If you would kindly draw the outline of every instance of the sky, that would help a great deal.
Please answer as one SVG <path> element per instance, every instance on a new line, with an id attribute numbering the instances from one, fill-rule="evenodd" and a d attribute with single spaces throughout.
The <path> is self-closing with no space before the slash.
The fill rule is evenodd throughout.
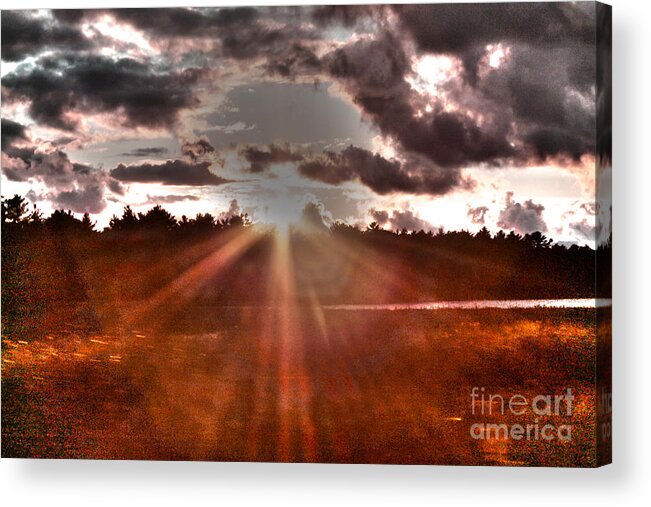
<path id="1" fill-rule="evenodd" d="M 560 242 L 594 245 L 596 229 L 595 179 L 610 177 L 609 140 L 596 139 L 597 103 L 610 103 L 609 69 L 597 68 L 595 33 L 598 22 L 594 2 L 576 3 L 339 6 L 2 11 L 2 195 L 22 194 L 46 213 L 62 208 L 81 214 L 88 211 L 101 228 L 127 205 L 141 212 L 159 203 L 177 216 L 209 212 L 216 216 L 247 212 L 255 222 L 286 224 L 299 219 L 306 206 L 316 204 L 325 222 L 343 221 L 363 227 L 374 221 L 388 230 L 504 230 L 524 234 L 538 230 Z"/>

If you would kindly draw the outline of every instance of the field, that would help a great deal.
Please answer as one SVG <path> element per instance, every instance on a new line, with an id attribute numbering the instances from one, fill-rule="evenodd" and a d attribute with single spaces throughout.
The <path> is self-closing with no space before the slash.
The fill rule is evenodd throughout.
<path id="1" fill-rule="evenodd" d="M 72 329 L 41 337 L 4 337 L 2 345 L 2 457 L 262 461 L 579 466 L 595 466 L 595 311 L 587 309 L 388 311 L 323 310 L 318 306 L 283 305 L 273 308 L 194 308 L 172 323 L 149 318 L 149 326 L 135 325 L 94 334 Z M 533 424 L 572 425 L 571 440 L 516 439 L 500 434 L 472 438 L 473 424 Z M 569 387 L 573 396 L 572 412 L 538 416 L 529 405 L 516 415 L 507 408 L 511 396 L 563 395 Z M 499 413 L 499 397 L 488 403 L 470 399 L 473 386 L 508 400 L 505 414 Z"/>

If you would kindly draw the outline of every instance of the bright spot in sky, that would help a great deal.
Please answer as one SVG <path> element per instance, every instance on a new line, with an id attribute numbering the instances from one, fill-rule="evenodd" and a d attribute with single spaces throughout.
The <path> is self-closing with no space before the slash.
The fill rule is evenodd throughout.
<path id="1" fill-rule="evenodd" d="M 486 46 L 486 50 L 488 55 L 488 63 L 491 68 L 496 69 L 500 67 L 506 60 L 510 54 L 510 47 L 504 47 L 501 42 L 497 44 L 490 44 Z"/>
<path id="2" fill-rule="evenodd" d="M 441 55 L 426 55 L 416 59 L 415 63 L 412 68 L 417 76 L 406 79 L 412 86 L 412 87 L 422 94 L 436 95 L 440 85 L 444 83 L 451 77 L 455 64 L 455 60 L 449 56 Z"/>
<path id="3" fill-rule="evenodd" d="M 98 33 L 104 36 L 109 37 L 127 44 L 131 44 L 144 53 L 151 56 L 155 55 L 155 51 L 147 39 L 139 32 L 128 25 L 121 24 L 117 22 L 110 16 L 104 16 L 99 20 L 92 23 L 84 23 L 82 26 L 82 31 L 87 37 L 94 38 Z M 115 52 L 115 48 L 107 47 L 105 53 L 108 55 Z"/>
<path id="4" fill-rule="evenodd" d="M 262 221 L 270 225 L 274 225 L 281 229 L 287 229 L 291 225 L 299 222 L 301 218 L 302 212 L 305 206 L 305 199 L 300 197 L 292 196 L 288 193 L 281 193 L 270 199 L 266 202 L 263 211 Z"/>

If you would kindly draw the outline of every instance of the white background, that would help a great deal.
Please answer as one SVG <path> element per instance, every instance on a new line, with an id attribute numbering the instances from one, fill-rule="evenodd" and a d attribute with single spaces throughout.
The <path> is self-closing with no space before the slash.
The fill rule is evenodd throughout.
<path id="1" fill-rule="evenodd" d="M 338 504 L 407 505 L 425 502 L 443 505 L 591 505 L 651 505 L 651 336 L 646 319 L 651 312 L 648 302 L 651 242 L 651 181 L 649 121 L 651 26 L 649 2 L 630 0 L 612 0 L 614 36 L 614 176 L 613 188 L 614 226 L 614 465 L 595 470 L 398 466 L 316 465 L 224 463 L 203 463 L 0 460 L 0 501 L 5 505 L 81 505 L 150 504 L 157 505 L 261 503 L 268 505 L 329 505 Z M 46 7 L 67 8 L 202 5 L 271 4 L 279 2 L 198 0 L 64 1 L 41 0 L 36 2 L 3 1 L 2 9 Z"/>

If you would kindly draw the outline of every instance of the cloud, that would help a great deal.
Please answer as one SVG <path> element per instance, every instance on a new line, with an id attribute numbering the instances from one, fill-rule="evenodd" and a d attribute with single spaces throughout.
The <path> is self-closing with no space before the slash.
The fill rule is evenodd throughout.
<path id="1" fill-rule="evenodd" d="M 577 161 L 585 154 L 593 155 L 595 151 L 595 83 L 594 44 L 575 47 L 569 46 L 553 48 L 521 46 L 512 48 L 509 61 L 481 85 L 484 93 L 497 103 L 501 103 L 512 111 L 521 156 L 543 160 L 564 157 Z"/>
<path id="2" fill-rule="evenodd" d="M 2 81 L 2 99 L 10 106 L 24 106 L 35 124 L 74 132 L 92 123 L 96 114 L 109 124 L 134 129 L 174 129 L 185 111 L 200 107 L 215 89 L 214 68 L 228 67 L 238 79 L 273 75 L 272 81 L 335 82 L 333 89 L 347 96 L 396 153 L 393 159 L 353 146 L 312 156 L 278 144 L 265 147 L 250 145 L 239 152 L 251 172 L 263 172 L 273 163 L 296 163 L 302 176 L 335 185 L 350 181 L 359 182 L 381 195 L 396 192 L 439 195 L 472 186 L 462 171 L 468 167 L 524 166 L 550 159 L 575 164 L 586 155 L 610 161 L 610 37 L 595 39 L 595 20 L 604 33 L 610 33 L 608 10 L 586 3 L 506 4 L 279 7 L 64 10 L 23 13 L 3 13 L 2 58 L 15 61 L 31 55 L 34 59 L 7 74 Z M 98 33 L 87 39 L 80 28 L 106 15 L 149 42 L 147 50 L 124 49 L 121 41 Z M 197 163 L 215 157 L 207 140 L 183 144 L 182 150 L 192 181 L 222 180 Z M 419 87 L 419 61 L 436 56 L 450 62 L 435 87 Z M 161 167 L 145 169 L 136 177 L 134 166 L 119 166 L 126 177 L 168 179 Z M 257 124 L 266 132 L 264 111 L 256 112 L 241 125 Z M 30 149 L 11 147 L 15 161 L 30 159 Z M 491 64 L 491 53 L 498 46 L 504 53 L 498 65 Z M 319 120 L 328 123 L 325 113 L 317 112 L 312 132 L 317 137 Z M 122 156 L 159 156 L 141 149 Z M 595 140 L 594 126 L 597 121 L 605 126 Z M 595 50 L 603 57 L 603 65 L 595 65 Z M 3 123 L 3 144 L 20 138 L 5 136 Z M 479 211 L 471 219 L 484 220 Z"/>
<path id="3" fill-rule="evenodd" d="M 580 208 L 583 210 L 589 215 L 593 215 L 593 216 L 597 214 L 597 204 L 594 202 L 581 203 Z"/>
<path id="4" fill-rule="evenodd" d="M 116 179 L 112 177 L 108 179 L 107 186 L 111 192 L 117 195 L 124 195 L 125 193 L 125 187 Z"/>
<path id="5" fill-rule="evenodd" d="M 245 60 L 264 56 L 277 58 L 286 54 L 288 47 L 293 48 L 292 44 L 302 40 L 315 38 L 316 34 L 308 29 L 296 24 L 291 24 L 276 28 L 265 23 L 255 23 L 241 26 L 236 29 L 223 32 L 220 37 L 222 56 L 239 60 Z"/>
<path id="6" fill-rule="evenodd" d="M 182 146 L 182 154 L 190 159 L 194 162 L 206 156 L 207 155 L 215 152 L 214 148 L 206 139 L 200 139 L 195 142 L 184 142 Z"/>
<path id="7" fill-rule="evenodd" d="M 147 157 L 156 157 L 164 155 L 170 151 L 164 147 L 147 147 L 145 148 L 137 148 L 127 152 L 120 153 L 119 156 L 128 157 L 138 157 L 142 158 Z"/>
<path id="8" fill-rule="evenodd" d="M 335 185 L 348 181 L 358 181 L 381 195 L 399 192 L 421 194 L 442 195 L 457 187 L 469 188 L 470 183 L 457 171 L 447 171 L 434 166 L 425 158 L 414 156 L 405 163 L 395 159 L 390 160 L 361 148 L 350 146 L 339 153 L 326 151 L 320 156 L 305 159 L 298 167 L 299 173 L 306 177 Z"/>
<path id="9" fill-rule="evenodd" d="M 103 179 L 92 179 L 81 186 L 71 190 L 64 190 L 59 192 L 51 193 L 47 195 L 54 207 L 69 210 L 80 213 L 85 212 L 94 214 L 102 212 L 106 208 L 106 203 L 104 197 L 104 190 L 105 188 Z"/>
<path id="10" fill-rule="evenodd" d="M 251 7 L 238 7 L 234 8 L 206 9 L 176 8 L 136 8 L 72 11 L 64 12 L 58 15 L 62 17 L 83 17 L 87 18 L 105 14 L 109 14 L 119 21 L 127 23 L 136 28 L 147 32 L 150 36 L 159 38 L 180 37 L 213 37 L 218 36 L 220 32 L 231 28 L 245 26 L 255 22 L 259 16 L 258 10 Z"/>
<path id="11" fill-rule="evenodd" d="M 500 211 L 497 224 L 501 228 L 515 231 L 520 234 L 525 234 L 538 231 L 543 232 L 547 232 L 547 226 L 542 216 L 544 209 L 543 205 L 534 203 L 532 200 L 528 200 L 521 204 L 513 200 L 513 192 L 506 192 L 505 207 Z"/>
<path id="12" fill-rule="evenodd" d="M 160 183 L 166 185 L 181 185 L 196 186 L 221 185 L 229 181 L 209 171 L 210 162 L 190 163 L 180 160 L 169 160 L 161 164 L 152 164 L 148 163 L 133 165 L 120 164 L 110 171 L 110 175 L 116 179 L 125 182 L 152 183 Z"/>
<path id="13" fill-rule="evenodd" d="M 325 210 L 325 206 L 321 202 L 307 201 L 301 212 L 301 222 L 317 229 L 327 230 L 332 221 L 332 216 Z"/>
<path id="14" fill-rule="evenodd" d="M 390 219 L 389 222 L 394 230 L 421 231 L 430 231 L 435 229 L 432 224 L 415 215 L 412 210 L 406 210 L 402 211 L 394 210 Z"/>
<path id="15" fill-rule="evenodd" d="M 268 60 L 265 68 L 268 73 L 272 75 L 279 75 L 283 77 L 293 79 L 298 75 L 308 75 L 316 73 L 322 69 L 322 62 L 313 50 L 298 42 L 294 42 L 287 49 L 268 56 Z"/>
<path id="16" fill-rule="evenodd" d="M 78 23 L 81 19 L 90 20 L 103 15 L 109 15 L 122 23 L 126 23 L 146 34 L 154 45 L 163 44 L 171 47 L 180 40 L 191 45 L 202 40 L 212 41 L 215 55 L 236 60 L 248 60 L 263 56 L 282 55 L 293 41 L 318 38 L 318 32 L 311 30 L 307 24 L 298 22 L 297 10 L 278 8 L 235 7 L 212 9 L 178 8 L 140 8 L 69 11 L 58 14 L 59 18 Z M 294 21 L 286 24 L 282 21 Z"/>
<path id="17" fill-rule="evenodd" d="M 10 150 L 4 152 L 2 163 L 3 171 L 8 180 L 24 182 L 38 182 L 44 184 L 47 188 L 47 192 L 41 197 L 50 201 L 54 207 L 67 209 L 80 213 L 101 213 L 106 207 L 106 201 L 105 197 L 106 189 L 117 194 L 123 194 L 124 190 L 120 183 L 103 171 L 89 166 L 72 162 L 66 153 L 60 150 L 48 152 L 39 152 L 34 146 L 17 151 Z"/>
<path id="18" fill-rule="evenodd" d="M 410 209 L 399 210 L 395 209 L 390 211 L 386 210 L 378 210 L 373 208 L 369 210 L 369 214 L 372 218 L 374 222 L 383 227 L 388 225 L 390 230 L 399 231 L 405 230 L 410 232 L 427 231 L 432 231 L 436 229 L 431 223 L 419 217 Z"/>
<path id="19" fill-rule="evenodd" d="M 1 23 L 1 31 L 2 49 L 1 56 L 3 61 L 14 62 L 20 61 L 29 56 L 37 55 L 47 50 L 83 50 L 91 47 L 91 43 L 78 28 L 68 26 L 48 17 L 38 17 L 28 11 L 9 11 L 5 10 L 2 14 Z"/>
<path id="20" fill-rule="evenodd" d="M 202 75 L 202 70 L 192 68 L 162 71 L 149 64 L 129 58 L 113 59 L 102 56 L 69 53 L 52 57 L 41 57 L 35 66 L 20 68 L 2 79 L 3 99 L 10 103 L 22 100 L 29 101 L 29 115 L 40 124 L 64 130 L 74 131 L 79 125 L 79 121 L 72 113 L 113 113 L 122 125 L 128 127 L 171 128 L 176 122 L 181 111 L 198 105 L 198 99 L 193 95 L 192 86 L 197 83 Z"/>
<path id="21" fill-rule="evenodd" d="M 225 211 L 220 213 L 217 217 L 218 220 L 227 220 L 236 216 L 240 216 L 242 212 L 237 199 L 232 199 L 229 204 L 229 208 Z"/>
<path id="22" fill-rule="evenodd" d="M 594 6 L 561 4 L 476 4 L 398 5 L 390 7 L 403 30 L 416 42 L 417 56 L 429 54 L 446 56 L 461 64 L 461 74 L 453 67 L 445 76 L 436 96 L 425 96 L 407 81 L 414 78 L 405 39 L 388 29 L 378 31 L 374 38 L 360 38 L 325 55 L 322 60 L 329 75 L 340 81 L 346 91 L 384 135 L 396 141 L 403 152 L 425 156 L 438 166 L 452 170 L 469 165 L 500 165 L 511 163 L 525 164 L 531 159 L 543 160 L 564 157 L 578 162 L 582 155 L 594 153 L 594 83 L 595 79 Z M 490 44 L 507 44 L 509 57 L 497 69 L 482 63 L 487 59 Z"/>
<path id="23" fill-rule="evenodd" d="M 485 224 L 485 214 L 489 211 L 488 207 L 484 206 L 480 206 L 472 208 L 474 207 L 469 208 L 467 215 L 471 220 L 472 224 Z"/>
<path id="24" fill-rule="evenodd" d="M 596 237 L 596 229 L 594 223 L 591 223 L 585 218 L 578 222 L 570 223 L 569 228 L 576 234 L 578 238 L 582 240 L 595 241 Z"/>
<path id="25" fill-rule="evenodd" d="M 503 41 L 544 46 L 588 44 L 594 40 L 594 26 L 591 22 L 591 11 L 595 6 L 540 2 L 539 3 L 454 4 L 420 5 L 396 5 L 390 6 L 403 27 L 412 37 L 421 51 L 432 53 L 457 55 L 466 63 L 466 72 L 472 77 L 476 70 L 473 64 L 477 60 L 470 55 L 479 48 L 484 48 L 488 44 Z"/>
<path id="26" fill-rule="evenodd" d="M 385 210 L 377 210 L 373 208 L 369 210 L 369 215 L 373 218 L 371 219 L 379 225 L 383 226 L 387 224 L 389 220 L 389 212 Z"/>
<path id="27" fill-rule="evenodd" d="M 153 195 L 155 196 L 148 195 L 146 200 L 144 204 L 147 205 L 169 204 L 173 203 L 191 201 L 199 201 L 200 197 L 193 195 L 186 194 L 184 195 L 171 194 L 169 195 Z"/>
<path id="28" fill-rule="evenodd" d="M 317 24 L 321 26 L 340 25 L 347 27 L 352 27 L 358 24 L 361 19 L 374 17 L 376 13 L 383 11 L 384 6 L 378 5 L 324 5 L 322 6 L 316 6 L 312 9 L 311 14 L 312 20 Z"/>
<path id="29" fill-rule="evenodd" d="M 492 163 L 513 155 L 515 151 L 507 139 L 508 132 L 500 125 L 486 122 L 481 128 L 471 116 L 459 111 L 449 111 L 439 108 L 428 110 L 416 91 L 404 79 L 412 67 L 399 39 L 387 32 L 371 40 L 363 39 L 340 48 L 324 57 L 330 74 L 342 81 L 346 90 L 384 135 L 396 140 L 404 152 L 426 157 L 435 165 L 447 169 L 452 173 L 464 166 L 486 162 Z"/>
<path id="30" fill-rule="evenodd" d="M 564 130 L 556 128 L 557 129 L 538 129 L 526 135 L 525 139 L 539 159 L 544 160 L 550 157 L 561 155 L 567 155 L 576 160 L 579 160 L 583 154 L 589 151 L 584 141 L 575 135 Z"/>
<path id="31" fill-rule="evenodd" d="M 596 99 L 597 119 L 595 124 L 599 126 L 597 133 L 597 151 L 599 163 L 603 167 L 611 165 L 612 161 L 612 10 L 610 6 L 602 4 L 596 4 L 597 16 L 597 62 L 596 71 L 597 95 Z"/>
<path id="32" fill-rule="evenodd" d="M 261 147 L 249 145 L 244 147 L 239 150 L 239 155 L 249 163 L 248 171 L 252 173 L 260 173 L 268 170 L 271 165 L 275 164 L 291 162 L 298 162 L 303 160 L 303 156 L 295 152 L 288 146 L 283 146 L 272 144 L 266 147 Z"/>
<path id="33" fill-rule="evenodd" d="M 8 150 L 16 140 L 28 141 L 27 128 L 23 125 L 10 119 L 2 118 L 1 121 L 1 143 L 2 151 Z"/>

